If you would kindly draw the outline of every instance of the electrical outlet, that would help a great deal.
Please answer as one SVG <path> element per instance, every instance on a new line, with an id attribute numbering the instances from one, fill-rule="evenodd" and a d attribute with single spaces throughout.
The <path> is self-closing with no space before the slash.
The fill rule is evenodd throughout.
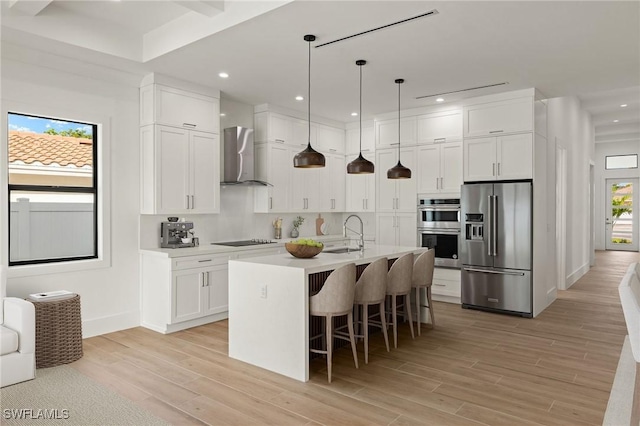
<path id="1" fill-rule="evenodd" d="M 267 284 L 262 284 L 260 287 L 260 297 L 266 299 L 267 297 Z"/>

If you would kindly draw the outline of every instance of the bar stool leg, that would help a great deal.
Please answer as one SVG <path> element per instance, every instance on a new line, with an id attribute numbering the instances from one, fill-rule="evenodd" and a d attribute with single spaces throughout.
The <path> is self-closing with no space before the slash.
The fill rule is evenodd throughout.
<path id="1" fill-rule="evenodd" d="M 421 334 L 421 329 L 420 308 L 420 287 L 416 287 L 416 296 L 415 294 L 416 300 L 416 309 L 417 329 L 417 333 L 419 337 Z"/>
<path id="2" fill-rule="evenodd" d="M 408 314 L 409 322 L 409 324 L 411 332 L 412 339 L 415 339 L 412 314 L 410 300 L 410 293 L 408 293 L 404 295 L 404 302 L 406 313 L 404 314 Z"/>
<path id="3" fill-rule="evenodd" d="M 333 320 L 331 316 L 326 316 L 326 331 L 327 359 L 328 378 L 328 382 L 331 383 L 332 371 L 332 349 L 333 343 L 332 328 Z"/>
<path id="4" fill-rule="evenodd" d="M 392 321 L 394 337 L 394 348 L 397 348 L 397 299 L 396 295 L 391 295 L 392 301 L 391 300 L 392 307 Z"/>
<path id="5" fill-rule="evenodd" d="M 427 287 L 426 292 L 427 300 L 429 307 L 429 312 L 431 320 L 432 328 L 435 328 L 435 320 L 433 308 L 433 302 L 432 298 L 431 287 Z"/>
<path id="6" fill-rule="evenodd" d="M 382 329 L 387 351 L 388 352 L 390 351 L 388 338 L 387 327 L 387 323 L 385 319 L 386 315 L 385 310 L 384 301 L 379 304 L 380 314 Z"/>
<path id="7" fill-rule="evenodd" d="M 356 368 L 359 368 L 358 363 L 356 347 L 354 332 L 353 321 L 353 315 L 351 311 L 347 314 L 347 318 L 349 333 L 350 340 L 355 364 Z M 365 343 L 367 338 L 368 337 L 365 337 Z"/>
<path id="8" fill-rule="evenodd" d="M 362 320 L 362 321 L 364 340 L 365 363 L 366 364 L 368 364 L 368 345 L 369 341 L 368 318 L 368 305 L 364 305 Z"/>

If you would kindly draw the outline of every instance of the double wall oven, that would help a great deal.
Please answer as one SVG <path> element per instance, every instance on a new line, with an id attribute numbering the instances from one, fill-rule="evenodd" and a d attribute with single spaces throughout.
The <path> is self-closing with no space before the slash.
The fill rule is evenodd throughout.
<path id="1" fill-rule="evenodd" d="M 461 265 L 459 257 L 461 228 L 460 221 L 460 198 L 419 198 L 418 203 L 418 221 L 417 228 L 419 246 L 431 248 L 435 248 L 435 262 L 436 266 L 459 268 Z"/>

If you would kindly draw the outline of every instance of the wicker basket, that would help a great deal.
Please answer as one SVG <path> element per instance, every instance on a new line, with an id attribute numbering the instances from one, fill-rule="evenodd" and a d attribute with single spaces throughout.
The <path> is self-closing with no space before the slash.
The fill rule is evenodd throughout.
<path id="1" fill-rule="evenodd" d="M 295 244 L 291 243 L 285 243 L 285 247 L 288 252 L 292 255 L 297 258 L 311 258 L 315 256 L 323 250 L 324 246 L 318 247 L 314 247 L 306 245 Z"/>
<path id="2" fill-rule="evenodd" d="M 80 296 L 76 294 L 69 298 L 47 301 L 37 301 L 29 300 L 35 305 L 36 319 L 36 368 L 42 368 L 51 367 L 76 361 L 83 356 Z"/>

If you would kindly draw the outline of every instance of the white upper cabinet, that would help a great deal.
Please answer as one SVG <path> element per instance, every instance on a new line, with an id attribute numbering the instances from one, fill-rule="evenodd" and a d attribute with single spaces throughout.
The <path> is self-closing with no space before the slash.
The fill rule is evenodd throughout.
<path id="1" fill-rule="evenodd" d="M 154 125 L 141 128 L 141 210 L 142 214 L 219 213 L 219 137 L 214 134 L 187 130 L 168 126 Z"/>
<path id="2" fill-rule="evenodd" d="M 464 138 L 474 137 L 495 136 L 503 134 L 522 132 L 532 132 L 534 123 L 534 103 L 532 97 L 519 98 L 485 103 L 474 105 L 465 106 L 463 110 L 464 120 Z"/>
<path id="3" fill-rule="evenodd" d="M 376 149 L 381 148 L 387 148 L 397 146 L 398 142 L 398 119 L 380 120 L 376 120 L 374 124 L 375 129 Z M 416 144 L 416 125 L 417 121 L 415 116 L 410 117 L 401 118 L 401 142 L 403 146 L 410 146 Z"/>
<path id="4" fill-rule="evenodd" d="M 345 184 L 346 168 L 344 162 L 344 156 L 339 154 L 325 154 L 326 166 L 320 171 L 320 202 L 319 211 L 326 212 L 343 212 L 345 208 Z"/>
<path id="5" fill-rule="evenodd" d="M 346 131 L 346 153 L 349 155 L 357 155 L 360 151 L 360 128 L 350 129 Z M 363 156 L 368 157 L 364 154 L 375 152 L 374 126 L 362 127 L 362 146 Z"/>
<path id="6" fill-rule="evenodd" d="M 531 179 L 533 175 L 533 133 L 528 133 L 503 136 L 471 139 L 464 140 L 464 182 L 478 181 Z"/>
<path id="7" fill-rule="evenodd" d="M 292 119 L 292 145 L 297 145 L 301 147 L 306 147 L 308 143 L 310 137 L 311 144 L 315 147 L 317 143 L 317 126 L 313 122 L 309 127 L 309 122 L 297 119 Z"/>
<path id="8" fill-rule="evenodd" d="M 417 157 L 419 166 L 417 172 L 417 193 L 459 193 L 463 179 L 462 164 L 462 142 L 449 142 L 451 143 L 434 144 L 417 147 Z"/>
<path id="9" fill-rule="evenodd" d="M 461 186 L 463 183 L 463 145 L 461 141 L 456 143 L 449 143 L 440 145 L 440 174 L 441 178 L 440 183 L 440 192 L 447 193 L 459 193 L 461 190 Z"/>
<path id="10" fill-rule="evenodd" d="M 462 111 L 458 110 L 440 112 L 425 114 L 417 117 L 417 144 L 423 144 L 442 143 L 462 139 Z"/>
<path id="11" fill-rule="evenodd" d="M 376 198 L 377 206 L 377 212 L 415 212 L 417 203 L 416 192 L 417 171 L 416 168 L 416 147 L 401 148 L 401 156 L 402 164 L 412 170 L 412 178 L 408 179 L 387 179 L 387 170 L 396 165 L 398 161 L 398 149 L 392 149 L 378 150 L 376 153 L 376 161 L 375 166 L 378 171 L 376 174 L 377 188 Z"/>
<path id="12" fill-rule="evenodd" d="M 140 125 L 159 124 L 212 133 L 219 133 L 219 99 L 209 96 L 158 84 L 151 84 L 140 88 Z"/>
<path id="13" fill-rule="evenodd" d="M 293 157 L 297 149 L 276 143 L 256 144 L 254 148 L 255 156 L 255 171 L 256 179 L 262 180 L 268 182 L 272 185 L 266 188 L 255 188 L 256 200 L 255 212 L 272 212 L 274 213 L 287 212 L 291 209 L 290 195 L 291 179 L 291 174 L 293 167 Z M 267 199 L 262 203 L 258 202 L 258 197 L 265 189 L 267 193 Z"/>
<path id="14" fill-rule="evenodd" d="M 261 112 L 254 115 L 255 137 L 255 142 L 274 142 L 284 144 L 293 144 L 293 119 L 279 114 L 268 112 Z"/>
<path id="15" fill-rule="evenodd" d="M 331 127 L 323 125 L 317 125 L 317 147 L 316 149 L 325 153 L 345 153 L 345 131 L 341 129 Z"/>

